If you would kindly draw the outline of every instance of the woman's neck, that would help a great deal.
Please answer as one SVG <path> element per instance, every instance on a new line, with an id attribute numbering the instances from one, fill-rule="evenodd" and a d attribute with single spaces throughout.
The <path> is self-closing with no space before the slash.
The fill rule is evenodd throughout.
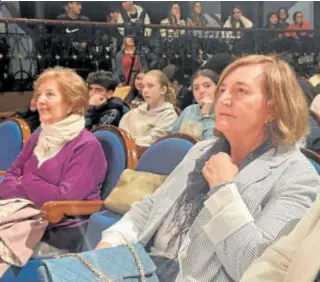
<path id="1" fill-rule="evenodd" d="M 135 47 L 126 47 L 125 52 L 126 53 L 132 54 L 135 53 Z"/>
<path id="2" fill-rule="evenodd" d="M 230 144 L 230 148 L 231 158 L 233 163 L 239 166 L 244 160 L 247 156 L 263 143 L 265 140 L 265 135 L 264 133 L 260 134 L 254 133 L 252 134 L 246 135 L 242 137 L 237 136 L 233 136 L 229 138 L 226 136 Z"/>

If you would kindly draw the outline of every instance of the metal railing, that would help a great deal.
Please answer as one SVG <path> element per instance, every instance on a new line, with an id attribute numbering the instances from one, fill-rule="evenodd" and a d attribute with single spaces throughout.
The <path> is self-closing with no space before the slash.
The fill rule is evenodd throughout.
<path id="1" fill-rule="evenodd" d="M 90 72 L 100 69 L 111 71 L 114 69 L 116 55 L 121 49 L 123 37 L 119 32 L 119 28 L 127 35 L 133 35 L 136 43 L 137 54 L 147 68 L 162 68 L 169 64 L 177 64 L 188 77 L 211 56 L 218 53 L 227 52 L 238 56 L 250 54 L 288 53 L 295 64 L 300 75 L 309 76 L 314 73 L 316 59 L 320 52 L 320 44 L 316 44 L 319 39 L 320 32 L 316 30 L 284 30 L 260 28 L 244 29 L 238 29 L 210 27 L 201 28 L 185 26 L 144 25 L 115 25 L 103 22 L 65 21 L 30 19 L 20 19 L 0 19 L 0 23 L 4 23 L 6 27 L 5 32 L 0 33 L 0 91 L 21 90 L 31 89 L 33 80 L 44 69 L 51 66 L 59 65 L 74 68 L 84 77 Z M 292 39 L 290 35 L 297 35 L 298 39 Z"/>

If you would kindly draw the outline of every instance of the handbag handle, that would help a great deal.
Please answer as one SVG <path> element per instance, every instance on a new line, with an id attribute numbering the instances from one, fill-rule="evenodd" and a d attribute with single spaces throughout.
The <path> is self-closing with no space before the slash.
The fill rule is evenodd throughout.
<path id="1" fill-rule="evenodd" d="M 90 271 L 104 282 L 114 282 L 109 278 L 101 271 L 95 267 L 89 262 L 80 254 L 76 253 L 68 253 L 70 254 L 66 254 L 58 255 L 54 256 L 54 259 L 57 259 L 67 257 L 74 257 L 76 258 Z M 140 282 L 146 282 L 146 278 L 144 268 L 142 263 L 139 257 L 136 252 L 135 248 L 131 245 L 122 245 L 128 247 L 133 256 L 139 272 L 140 276 Z"/>

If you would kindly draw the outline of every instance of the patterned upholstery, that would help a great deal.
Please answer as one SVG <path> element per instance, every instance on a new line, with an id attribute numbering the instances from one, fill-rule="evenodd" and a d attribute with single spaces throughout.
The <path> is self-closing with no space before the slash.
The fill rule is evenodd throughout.
<path id="1" fill-rule="evenodd" d="M 166 175 L 170 174 L 173 170 L 182 160 L 186 154 L 194 144 L 190 141 L 179 138 L 168 138 L 170 139 L 165 139 L 158 142 L 149 147 L 142 155 L 137 165 L 136 170 L 149 172 L 159 174 Z M 90 216 L 87 231 L 87 244 L 83 250 L 93 249 L 98 244 L 101 239 L 101 232 L 117 222 L 121 217 L 120 215 L 107 210 L 96 213 Z"/>
<path id="2" fill-rule="evenodd" d="M 5 121 L 0 124 L 0 170 L 7 170 L 12 164 L 20 152 L 22 148 L 23 144 L 21 129 L 17 123 L 13 121 Z"/>
<path id="3" fill-rule="evenodd" d="M 136 170 L 141 171 L 150 172 L 158 174 L 166 175 L 170 174 L 173 170 L 182 160 L 186 154 L 191 148 L 194 144 L 192 142 L 185 139 L 177 138 L 168 138 L 170 139 L 165 139 L 158 142 L 149 147 L 142 155 L 136 167 Z"/>
<path id="4" fill-rule="evenodd" d="M 116 185 L 119 178 L 122 172 L 126 167 L 126 152 L 125 147 L 122 140 L 120 136 L 115 133 L 111 131 L 105 130 L 99 130 L 94 133 L 97 138 L 100 142 L 104 151 L 107 161 L 108 166 L 107 171 L 106 177 L 102 187 L 101 194 L 101 199 L 105 199 Z"/>

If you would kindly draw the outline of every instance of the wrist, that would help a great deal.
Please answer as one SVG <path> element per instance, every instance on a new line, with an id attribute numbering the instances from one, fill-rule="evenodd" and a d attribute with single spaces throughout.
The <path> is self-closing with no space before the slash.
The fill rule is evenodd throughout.
<path id="1" fill-rule="evenodd" d="M 208 193 L 209 198 L 212 195 L 216 193 L 225 187 L 229 185 L 235 183 L 232 181 L 223 181 L 225 182 L 221 182 L 220 184 L 212 186 L 211 188 L 210 186 L 210 191 Z"/>

